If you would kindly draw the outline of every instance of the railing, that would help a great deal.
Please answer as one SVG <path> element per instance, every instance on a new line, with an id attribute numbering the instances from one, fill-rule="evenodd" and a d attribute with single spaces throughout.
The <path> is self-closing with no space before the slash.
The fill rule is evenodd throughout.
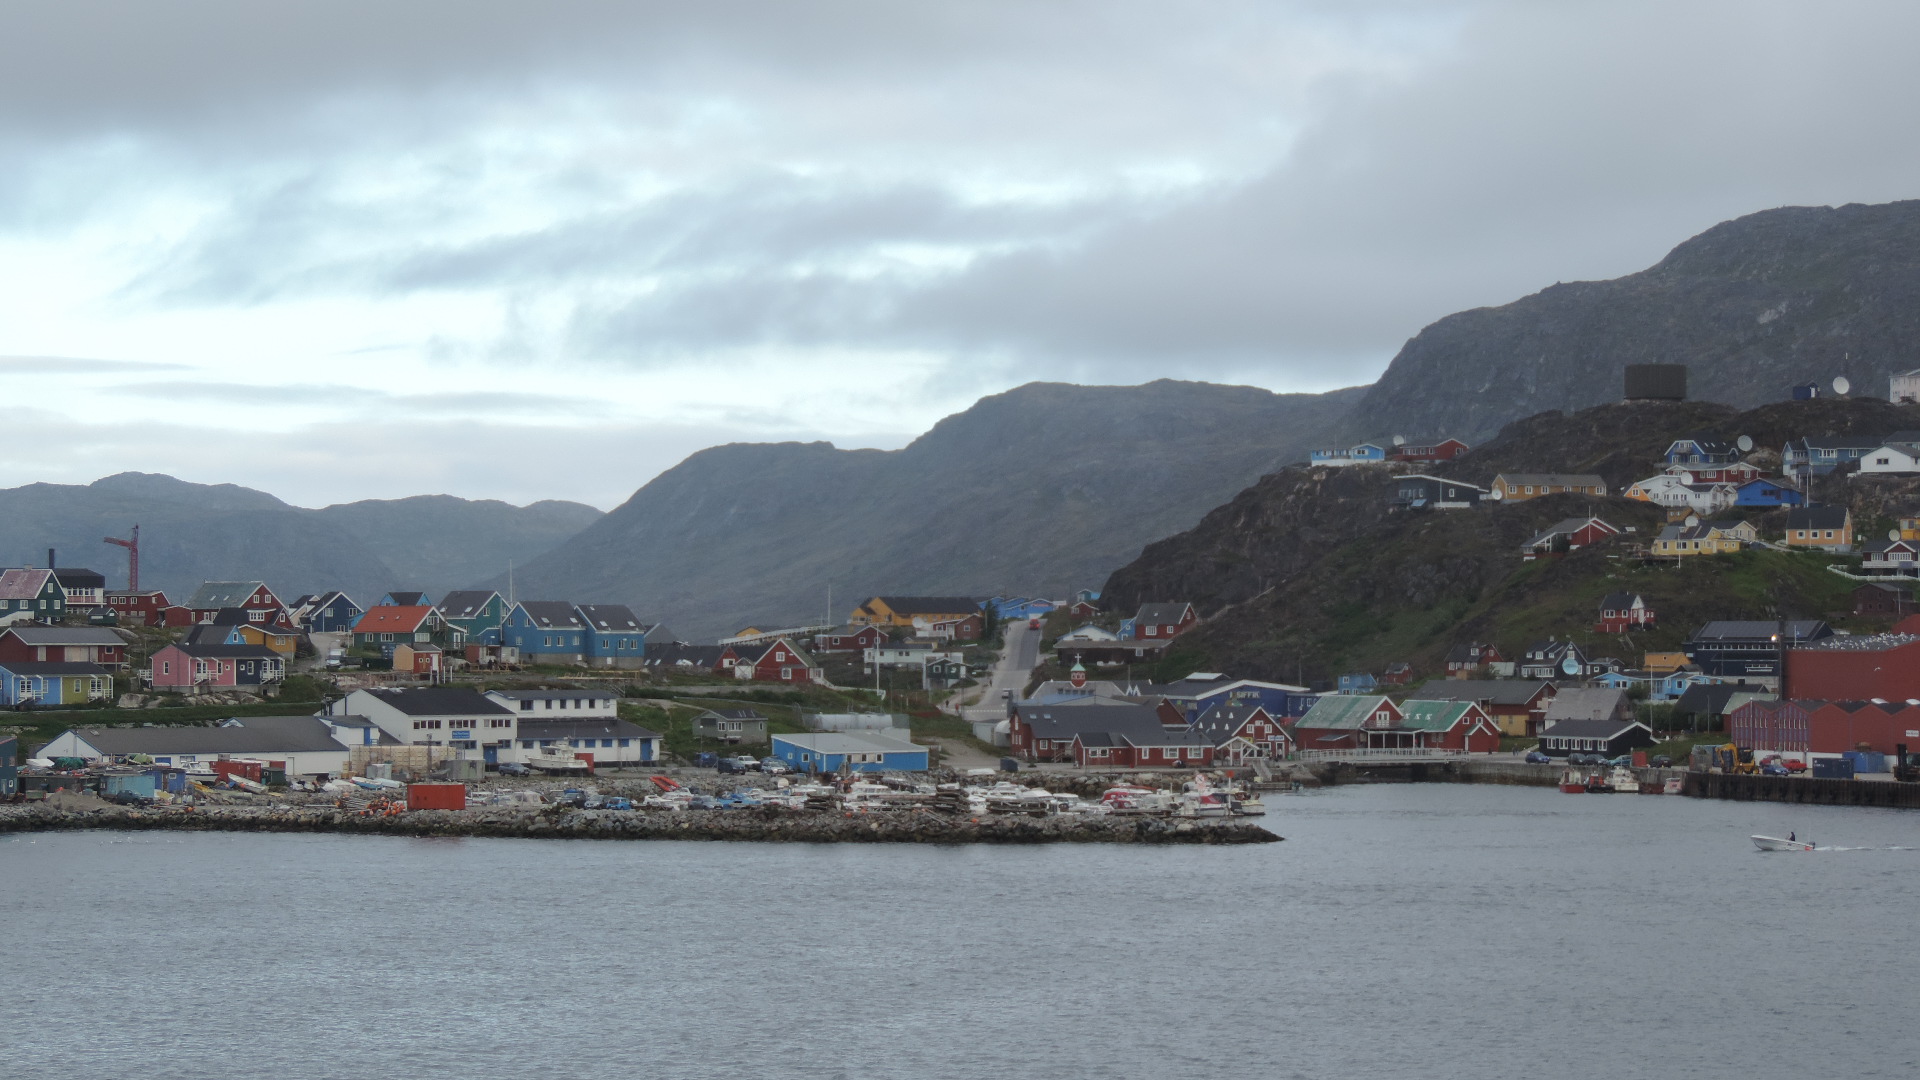
<path id="1" fill-rule="evenodd" d="M 1359 748 L 1343 750 L 1312 750 L 1298 751 L 1291 756 L 1291 760 L 1302 761 L 1370 760 L 1394 759 L 1399 760 L 1421 760 L 1469 756 L 1466 750 L 1439 748 L 1409 748 Z"/>

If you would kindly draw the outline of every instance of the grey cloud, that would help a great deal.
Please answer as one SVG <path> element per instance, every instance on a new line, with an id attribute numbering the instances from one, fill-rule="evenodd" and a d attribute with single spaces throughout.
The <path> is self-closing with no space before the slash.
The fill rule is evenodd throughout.
<path id="1" fill-rule="evenodd" d="M 182 364 L 52 356 L 11 356 L 0 356 L 0 373 L 25 374 L 74 374 L 152 372 L 190 370 L 190 366 Z"/>
<path id="2" fill-rule="evenodd" d="M 188 404 L 298 406 L 316 409 L 352 409 L 370 419 L 384 415 L 409 414 L 424 416 L 552 416 L 605 417 L 610 411 L 604 403 L 568 396 L 528 392 L 453 391 L 442 393 L 394 393 L 366 387 L 341 384 L 259 384 L 224 381 L 167 381 L 130 383 L 113 387 L 110 392 L 139 400 L 157 400 Z"/>

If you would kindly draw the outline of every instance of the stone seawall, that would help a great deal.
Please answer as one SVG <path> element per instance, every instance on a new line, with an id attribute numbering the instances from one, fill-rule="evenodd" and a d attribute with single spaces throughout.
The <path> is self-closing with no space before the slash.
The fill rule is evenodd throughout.
<path id="1" fill-rule="evenodd" d="M 328 807 L 205 807 L 193 809 L 139 809 L 116 806 L 83 809 L 31 804 L 0 807 L 0 832 L 86 829 L 344 833 L 367 835 L 832 843 L 1005 843 L 1258 844 L 1284 839 L 1259 826 L 1239 821 L 1184 821 L 1160 818 L 1055 816 L 1044 818 L 985 816 L 979 818 L 921 810 L 853 814 L 775 809 L 718 811 L 598 811 L 548 807 L 535 810 L 480 809 L 415 811 L 391 816 L 364 816 Z"/>

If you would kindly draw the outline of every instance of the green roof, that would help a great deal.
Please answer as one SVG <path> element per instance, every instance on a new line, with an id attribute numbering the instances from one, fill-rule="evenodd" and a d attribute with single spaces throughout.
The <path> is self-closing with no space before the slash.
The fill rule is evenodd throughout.
<path id="1" fill-rule="evenodd" d="M 1369 719 L 1383 706 L 1391 706 L 1390 700 L 1383 696 L 1345 695 L 1322 696 L 1296 724 L 1299 728 L 1338 730 L 1362 730 Z"/>
<path id="2" fill-rule="evenodd" d="M 1471 702 L 1429 700 L 1408 700 L 1401 704 L 1403 718 L 1401 726 L 1405 728 L 1439 732 L 1449 731 L 1472 706 Z"/>

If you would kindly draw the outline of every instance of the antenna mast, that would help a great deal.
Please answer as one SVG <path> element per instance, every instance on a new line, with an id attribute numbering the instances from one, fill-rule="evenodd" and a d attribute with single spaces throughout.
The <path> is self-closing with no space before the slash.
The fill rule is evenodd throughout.
<path id="1" fill-rule="evenodd" d="M 139 537 L 140 527 L 137 523 L 132 529 L 130 539 L 122 539 L 110 537 L 104 538 L 102 542 L 128 549 L 128 592 L 138 592 L 139 556 Z"/>

